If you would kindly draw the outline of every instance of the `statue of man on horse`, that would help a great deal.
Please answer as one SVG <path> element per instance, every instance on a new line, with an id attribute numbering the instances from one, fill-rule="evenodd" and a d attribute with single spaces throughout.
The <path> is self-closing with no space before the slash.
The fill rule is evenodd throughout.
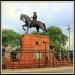
<path id="1" fill-rule="evenodd" d="M 24 29 L 25 25 L 27 28 L 27 32 L 25 33 L 28 33 L 29 28 L 34 27 L 36 27 L 37 31 L 38 32 L 39 32 L 39 28 L 43 29 L 42 30 L 47 32 L 47 30 L 45 26 L 45 24 L 40 21 L 37 21 L 37 16 L 36 12 L 34 12 L 33 17 L 31 17 L 31 18 L 30 17 L 24 14 L 21 14 L 20 19 L 21 21 L 22 19 L 25 23 L 26 24 L 22 25 L 24 31 L 25 31 L 25 27 Z M 34 20 L 32 20 L 30 19 L 33 18 L 32 19 Z"/>
<path id="2" fill-rule="evenodd" d="M 33 19 L 31 23 L 31 27 L 32 26 L 36 25 L 37 21 L 37 16 L 36 12 L 32 12 L 34 13 L 33 16 L 34 17 L 30 17 Z"/>

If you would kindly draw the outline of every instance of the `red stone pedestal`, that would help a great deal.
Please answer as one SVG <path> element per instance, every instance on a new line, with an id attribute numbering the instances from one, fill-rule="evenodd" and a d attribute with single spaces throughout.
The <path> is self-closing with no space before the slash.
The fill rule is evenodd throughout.
<path id="1" fill-rule="evenodd" d="M 37 35 L 27 34 L 23 34 L 21 38 L 21 48 L 28 48 L 41 50 L 45 50 L 45 43 L 43 42 L 46 42 L 46 49 L 49 50 L 49 37 L 47 36 Z"/>

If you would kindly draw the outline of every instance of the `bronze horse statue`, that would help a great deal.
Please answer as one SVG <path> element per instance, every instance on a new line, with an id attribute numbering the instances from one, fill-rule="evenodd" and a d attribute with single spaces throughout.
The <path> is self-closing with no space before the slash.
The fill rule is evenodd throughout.
<path id="1" fill-rule="evenodd" d="M 24 28 L 26 25 L 27 29 L 26 33 L 28 33 L 29 28 L 34 27 L 36 28 L 37 32 L 39 32 L 39 28 L 43 29 L 42 30 L 47 32 L 47 30 L 45 26 L 45 24 L 40 21 L 36 21 L 33 25 L 33 21 L 32 23 L 33 19 L 32 21 L 31 18 L 28 16 L 24 14 L 21 14 L 20 19 L 21 21 L 22 19 L 25 23 L 26 24 L 22 25 L 23 30 L 25 31 L 25 28 Z"/>

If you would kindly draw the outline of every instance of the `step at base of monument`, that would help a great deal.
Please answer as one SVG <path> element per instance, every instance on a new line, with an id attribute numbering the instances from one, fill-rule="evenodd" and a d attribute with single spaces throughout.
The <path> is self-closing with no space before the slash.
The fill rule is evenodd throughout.
<path id="1" fill-rule="evenodd" d="M 41 64 L 36 65 L 35 64 L 31 65 L 8 65 L 4 67 L 7 69 L 14 69 L 27 68 L 41 68 L 45 67 L 45 65 L 41 65 L 43 64 L 39 65 Z M 47 64 L 46 66 L 47 67 Z"/>

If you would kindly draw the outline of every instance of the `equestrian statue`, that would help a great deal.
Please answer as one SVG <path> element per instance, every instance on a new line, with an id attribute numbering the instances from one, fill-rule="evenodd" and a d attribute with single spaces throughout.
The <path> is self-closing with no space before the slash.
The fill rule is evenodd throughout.
<path id="1" fill-rule="evenodd" d="M 47 30 L 45 26 L 45 23 L 40 22 L 42 21 L 37 21 L 37 15 L 35 11 L 33 16 L 34 17 L 32 17 L 30 18 L 29 16 L 25 14 L 21 14 L 20 19 L 21 20 L 26 23 L 23 25 L 22 26 L 23 30 L 26 31 L 27 34 L 29 29 L 30 28 L 35 27 L 37 31 L 38 32 L 39 32 L 39 28 L 46 32 L 47 32 Z M 27 31 L 26 30 L 24 27 L 27 27 Z M 33 19 L 32 21 L 31 18 Z"/>

